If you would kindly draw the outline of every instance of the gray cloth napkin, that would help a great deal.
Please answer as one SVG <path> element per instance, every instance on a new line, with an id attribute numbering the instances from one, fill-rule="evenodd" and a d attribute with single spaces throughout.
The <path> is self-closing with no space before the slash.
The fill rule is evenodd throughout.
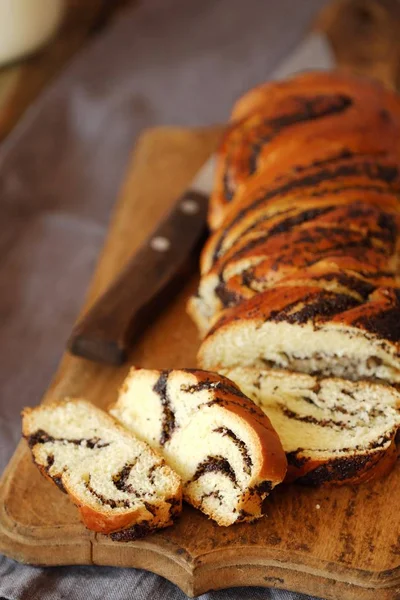
<path id="1" fill-rule="evenodd" d="M 59 361 L 72 325 L 81 304 L 106 232 L 108 218 L 120 185 L 131 148 L 140 129 L 158 124 L 207 125 L 225 120 L 235 99 L 246 89 L 266 79 L 282 59 L 297 45 L 315 13 L 326 0 L 204 0 L 197 2 L 182 0 L 147 0 L 135 8 L 122 14 L 104 34 L 78 55 L 32 107 L 0 149 L 0 328 L 0 473 L 4 468 L 20 437 L 20 409 L 38 403 Z M 0 595 L 9 599 L 72 600 L 161 598 L 175 600 L 187 598 L 180 590 L 162 578 L 139 570 L 89 567 L 36 568 L 21 565 L 0 555 Z M 206 594 L 202 598 L 209 600 L 265 599 L 294 600 L 301 596 L 281 591 L 250 588 L 228 590 Z"/>

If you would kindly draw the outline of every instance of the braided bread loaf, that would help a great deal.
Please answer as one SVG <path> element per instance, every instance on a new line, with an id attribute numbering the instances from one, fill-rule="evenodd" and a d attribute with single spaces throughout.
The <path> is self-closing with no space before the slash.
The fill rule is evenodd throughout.
<path id="1" fill-rule="evenodd" d="M 69 495 L 78 508 L 82 519 L 87 528 L 110 536 L 115 541 L 129 541 L 172 524 L 173 520 L 181 511 L 182 492 L 180 479 L 164 461 L 161 456 L 121 427 L 107 414 L 87 401 L 76 399 L 25 409 L 23 413 L 23 434 L 31 450 L 34 462 L 42 474 Z"/>
<path id="2" fill-rule="evenodd" d="M 240 366 L 278 368 L 357 379 L 373 377 L 400 383 L 400 291 L 398 270 L 400 235 L 400 103 L 397 96 L 374 83 L 334 73 L 314 73 L 298 76 L 286 82 L 268 84 L 248 93 L 234 108 L 234 122 L 223 140 L 215 192 L 211 200 L 210 223 L 215 230 L 203 251 L 201 263 L 201 280 L 197 294 L 190 300 L 188 310 L 205 338 L 199 353 L 199 366 L 211 370 Z"/>
<path id="3" fill-rule="evenodd" d="M 214 373 L 186 370 L 156 371 L 141 369 L 132 369 L 121 390 L 118 400 L 110 411 L 122 424 L 163 454 L 169 465 L 182 477 L 184 498 L 213 519 L 220 525 L 227 526 L 237 522 L 252 521 L 263 515 L 263 501 L 271 490 L 285 478 L 287 462 L 281 444 L 266 415 L 229 380 Z"/>

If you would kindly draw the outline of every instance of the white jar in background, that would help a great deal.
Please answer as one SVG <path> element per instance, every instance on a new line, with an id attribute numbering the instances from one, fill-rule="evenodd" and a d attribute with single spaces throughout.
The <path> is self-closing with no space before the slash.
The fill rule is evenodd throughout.
<path id="1" fill-rule="evenodd" d="M 56 31 L 61 21 L 64 10 L 64 0 L 0 0 L 0 65 L 13 61 L 33 52 L 47 42 Z"/>

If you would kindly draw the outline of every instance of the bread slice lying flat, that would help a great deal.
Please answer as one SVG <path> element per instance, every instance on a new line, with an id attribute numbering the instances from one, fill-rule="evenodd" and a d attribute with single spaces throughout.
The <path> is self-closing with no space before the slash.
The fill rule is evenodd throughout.
<path id="1" fill-rule="evenodd" d="M 169 464 L 182 477 L 184 498 L 221 525 L 227 526 L 236 522 L 251 521 L 263 515 L 263 501 L 273 487 L 284 479 L 287 465 L 285 455 L 278 437 L 264 413 L 229 380 L 214 373 L 186 370 L 158 371 L 139 369 L 132 369 L 122 387 L 117 403 L 109 410 L 121 423 L 162 453 Z"/>
<path id="2" fill-rule="evenodd" d="M 390 470 L 397 458 L 395 439 L 400 423 L 400 393 L 388 385 L 365 382 L 351 382 L 336 378 L 319 378 L 282 371 L 239 368 L 223 369 L 223 374 L 235 381 L 246 394 L 265 411 L 280 437 L 288 459 L 288 469 L 287 480 L 294 480 L 311 485 L 357 483 L 377 478 Z"/>
<path id="3" fill-rule="evenodd" d="M 113 540 L 128 541 L 169 525 L 181 509 L 182 492 L 180 479 L 165 462 L 163 458 L 146 444 L 121 427 L 109 415 L 85 400 L 76 399 L 23 410 L 23 434 L 31 450 L 34 462 L 44 476 L 52 481 L 63 491 L 67 493 L 78 508 L 82 519 L 87 528 L 105 534 L 110 534 Z"/>
<path id="4" fill-rule="evenodd" d="M 392 288 L 380 288 L 371 294 L 367 302 L 354 307 L 350 296 L 323 290 L 319 287 L 305 286 L 281 286 L 259 294 L 228 311 L 214 326 L 201 345 L 198 357 L 200 367 L 214 371 L 237 366 L 265 368 L 281 368 L 318 375 L 331 375 L 354 380 L 376 378 L 395 383 L 400 381 L 400 290 Z"/>

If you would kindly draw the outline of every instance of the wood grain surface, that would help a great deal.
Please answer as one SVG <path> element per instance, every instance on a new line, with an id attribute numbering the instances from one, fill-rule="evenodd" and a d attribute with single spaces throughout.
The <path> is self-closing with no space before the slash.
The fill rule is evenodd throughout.
<path id="1" fill-rule="evenodd" d="M 337 600 L 386 600 L 400 598 L 400 534 L 397 496 L 400 492 L 400 470 L 398 466 L 389 477 L 372 485 L 334 489 L 313 490 L 294 485 L 280 486 L 271 494 L 267 517 L 252 525 L 241 524 L 226 528 L 219 527 L 199 512 L 185 505 L 182 516 L 176 525 L 138 542 L 118 543 L 86 530 L 80 523 L 75 508 L 57 488 L 42 478 L 32 463 L 25 443 L 21 443 L 3 477 L 0 492 L 0 551 L 22 562 L 45 565 L 87 564 L 125 566 L 148 569 L 169 579 L 189 595 L 198 595 L 210 589 L 247 585 L 285 588 Z M 200 164 L 215 147 L 221 134 L 219 130 L 196 131 L 163 128 L 149 131 L 141 138 L 115 213 L 109 235 L 87 299 L 87 308 L 106 287 L 113 276 L 186 186 Z M 167 367 L 194 366 L 198 341 L 195 329 L 185 312 L 185 300 L 196 285 L 196 277 L 183 282 L 181 293 L 165 310 L 131 351 L 127 367 L 104 366 L 66 354 L 43 401 L 71 396 L 83 396 L 103 407 L 116 398 L 117 390 L 130 364 L 156 368 Z"/>

